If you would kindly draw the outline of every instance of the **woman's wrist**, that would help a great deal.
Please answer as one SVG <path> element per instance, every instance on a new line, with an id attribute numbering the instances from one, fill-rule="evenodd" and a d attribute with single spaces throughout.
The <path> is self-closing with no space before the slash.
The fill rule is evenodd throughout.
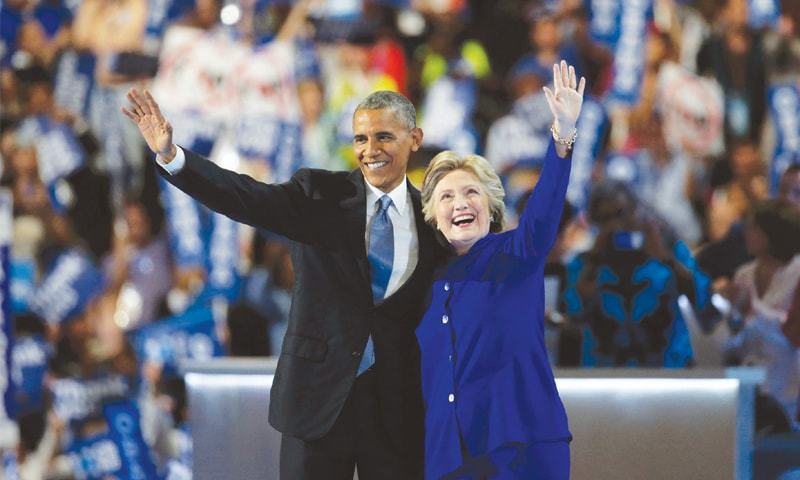
<path id="1" fill-rule="evenodd" d="M 552 125 L 550 130 L 554 141 L 557 145 L 562 145 L 568 148 L 571 148 L 575 141 L 577 136 L 577 128 L 573 125 L 565 127 L 556 120 Z"/>

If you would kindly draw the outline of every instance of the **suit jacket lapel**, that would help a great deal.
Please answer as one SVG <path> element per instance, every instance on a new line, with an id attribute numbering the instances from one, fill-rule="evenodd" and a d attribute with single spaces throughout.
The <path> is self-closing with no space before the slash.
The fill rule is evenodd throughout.
<path id="1" fill-rule="evenodd" d="M 371 298 L 371 276 L 365 248 L 366 192 L 365 181 L 360 170 L 356 169 L 348 176 L 348 181 L 352 183 L 355 188 L 354 195 L 343 200 L 340 204 L 344 211 L 345 223 L 345 228 L 348 237 L 348 241 L 358 268 L 368 290 Z"/>

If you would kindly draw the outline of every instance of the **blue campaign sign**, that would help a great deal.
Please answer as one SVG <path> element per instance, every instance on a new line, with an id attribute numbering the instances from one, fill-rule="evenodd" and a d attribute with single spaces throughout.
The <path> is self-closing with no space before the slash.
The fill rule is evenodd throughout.
<path id="1" fill-rule="evenodd" d="M 91 95 L 95 80 L 94 74 L 96 59 L 93 54 L 85 52 L 79 53 L 68 49 L 59 60 L 55 81 L 54 94 L 55 103 L 80 118 L 88 118 Z"/>
<path id="2" fill-rule="evenodd" d="M 272 181 L 277 182 L 283 182 L 288 181 L 295 172 L 301 167 L 302 161 L 302 127 L 299 123 L 287 122 L 282 122 L 281 127 L 281 132 L 277 150 L 271 160 L 273 173 L 272 177 Z"/>
<path id="3" fill-rule="evenodd" d="M 780 16 L 780 0 L 748 0 L 748 24 L 752 27 L 756 28 L 767 27 L 776 27 Z"/>
<path id="4" fill-rule="evenodd" d="M 148 14 L 146 32 L 147 37 L 158 39 L 163 36 L 165 30 L 168 25 L 182 16 L 191 11 L 195 2 L 192 0 L 148 0 Z"/>
<path id="5" fill-rule="evenodd" d="M 289 180 L 296 170 L 300 168 L 302 161 L 302 126 L 298 123 L 285 121 L 273 115 L 261 114 L 263 115 L 243 115 L 237 122 L 234 128 L 235 134 L 234 142 L 238 153 L 246 158 L 263 160 L 269 164 L 271 171 L 271 181 L 276 182 L 283 182 Z"/>
<path id="6" fill-rule="evenodd" d="M 593 39 L 598 42 L 610 46 L 614 46 L 619 38 L 620 34 L 620 19 L 622 11 L 622 0 L 585 0 L 585 6 L 589 14 L 589 24 L 590 34 Z"/>
<path id="7" fill-rule="evenodd" d="M 294 63 L 294 72 L 297 79 L 317 79 L 321 78 L 321 60 L 316 45 L 313 41 L 306 39 L 299 39 L 295 41 L 295 47 L 297 51 Z"/>
<path id="8" fill-rule="evenodd" d="M 204 224 L 198 203 L 188 195 L 166 181 L 161 179 L 161 198 L 165 208 L 170 244 L 172 248 L 174 262 L 178 268 L 205 268 L 205 245 L 203 237 Z"/>
<path id="9" fill-rule="evenodd" d="M 122 459 L 119 449 L 109 433 L 105 433 L 73 442 L 67 450 L 67 455 L 72 465 L 72 472 L 76 480 L 103 480 L 108 478 L 121 479 L 125 478 Z"/>
<path id="10" fill-rule="evenodd" d="M 103 408 L 103 414 L 109 430 L 100 434 L 74 441 L 66 451 L 73 467 L 73 474 L 77 480 L 155 480 L 159 479 L 150 451 L 143 438 L 140 426 L 140 415 L 134 403 L 128 400 L 107 403 Z"/>
<path id="11" fill-rule="evenodd" d="M 50 324 L 57 324 L 83 313 L 88 304 L 96 298 L 103 290 L 105 286 L 105 280 L 102 274 L 85 252 L 77 249 L 70 249 L 60 253 L 47 269 L 42 281 L 38 284 L 31 302 L 31 310 Z"/>
<path id="12" fill-rule="evenodd" d="M 52 348 L 43 336 L 39 335 L 16 338 L 12 350 L 12 367 L 11 378 L 14 390 L 13 414 L 17 416 L 26 412 L 35 411 L 43 408 L 43 382 Z"/>
<path id="13" fill-rule="evenodd" d="M 212 228 L 208 245 L 208 278 L 207 287 L 216 294 L 224 296 L 230 300 L 234 300 L 238 293 L 239 279 L 238 265 L 240 261 L 238 227 L 237 223 L 229 218 L 218 213 L 211 213 Z"/>
<path id="14" fill-rule="evenodd" d="M 594 97 L 586 96 L 578 123 L 578 129 L 580 133 L 576 139 L 573 150 L 571 175 L 567 191 L 567 198 L 570 203 L 579 210 L 585 209 L 590 188 L 591 174 L 603 143 L 609 123 L 608 113 L 603 105 Z"/>
<path id="15" fill-rule="evenodd" d="M 771 86 L 768 92 L 768 102 L 776 137 L 773 159 L 770 166 L 770 188 L 773 195 L 777 190 L 778 182 L 785 169 L 793 164 L 800 164 L 800 90 L 795 83 L 787 83 Z"/>
<path id="16" fill-rule="evenodd" d="M 210 119 L 203 112 L 187 110 L 188 111 L 165 111 L 165 115 L 170 119 L 174 129 L 174 142 L 177 144 L 203 156 L 207 157 L 211 155 L 212 150 L 220 134 L 225 128 L 219 120 Z"/>
<path id="17" fill-rule="evenodd" d="M 236 149 L 243 157 L 261 159 L 268 161 L 274 156 L 278 149 L 279 140 L 282 132 L 282 123 L 280 119 L 275 116 L 263 114 L 264 115 L 241 115 L 234 126 L 235 136 L 234 140 Z"/>
<path id="18" fill-rule="evenodd" d="M 140 426 L 140 415 L 134 403 L 130 401 L 122 401 L 107 404 L 102 408 L 109 428 L 109 435 L 118 449 L 122 466 L 120 479 L 133 480 L 150 480 L 159 478 L 151 453 L 143 438 Z"/>
<path id="19" fill-rule="evenodd" d="M 85 161 L 85 152 L 72 130 L 65 124 L 54 121 L 44 115 L 41 115 L 24 120 L 18 130 L 18 136 L 33 139 L 33 143 L 36 149 L 39 174 L 42 181 L 45 185 L 51 185 L 57 180 L 69 174 L 83 165 Z"/>
<path id="20" fill-rule="evenodd" d="M 11 350 L 14 342 L 11 319 L 10 284 L 10 263 L 9 259 L 10 255 L 12 224 L 12 195 L 7 189 L 0 189 L 0 398 L 2 402 L 0 406 L 0 421 L 9 418 L 9 411 L 13 403 L 13 386 L 9 380 L 12 360 Z"/>
<path id="21" fill-rule="evenodd" d="M 448 66 L 449 73 L 460 75 L 444 75 L 435 80 L 430 86 L 421 109 L 423 113 L 422 117 L 421 128 L 425 131 L 426 145 L 444 149 L 449 149 L 465 154 L 478 153 L 478 140 L 472 120 L 476 105 L 478 84 L 472 73 L 471 68 L 467 62 L 460 60 Z"/>
<path id="22" fill-rule="evenodd" d="M 34 259 L 26 259 L 12 258 L 10 264 L 10 292 L 11 314 L 21 314 L 29 311 L 29 303 L 35 289 L 36 278 L 36 267 Z"/>
<path id="23" fill-rule="evenodd" d="M 129 332 L 129 337 L 140 361 L 151 361 L 173 369 L 182 359 L 206 359 L 224 354 L 222 344 L 216 332 L 216 320 L 210 307 L 201 307 L 187 311 L 181 315 L 158 321 Z"/>
<path id="24" fill-rule="evenodd" d="M 97 411 L 104 401 L 124 397 L 130 393 L 131 388 L 127 380 L 122 375 L 104 375 L 87 379 L 73 378 L 61 378 L 49 382 L 49 388 L 53 397 L 53 409 L 59 418 L 65 421 L 76 419 L 82 419 Z"/>
<path id="25" fill-rule="evenodd" d="M 652 16 L 652 0 L 627 0 L 621 3 L 621 14 L 619 20 L 619 37 L 614 47 L 613 79 L 610 94 L 610 99 L 616 102 L 627 105 L 633 105 L 638 102 L 645 66 L 645 52 L 647 33 L 647 25 Z"/>

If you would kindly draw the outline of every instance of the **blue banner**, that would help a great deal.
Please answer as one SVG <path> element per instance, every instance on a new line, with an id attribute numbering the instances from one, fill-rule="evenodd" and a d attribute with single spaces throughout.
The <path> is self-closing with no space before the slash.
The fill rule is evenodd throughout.
<path id="1" fill-rule="evenodd" d="M 239 278 L 238 266 L 240 261 L 239 248 L 238 226 L 236 222 L 225 216 L 218 213 L 212 213 L 212 227 L 208 250 L 208 279 L 207 286 L 217 294 L 222 295 L 230 300 L 234 300 L 238 294 Z"/>
<path id="2" fill-rule="evenodd" d="M 302 165 L 302 126 L 297 123 L 283 122 L 281 126 L 281 132 L 277 150 L 272 160 L 272 182 L 284 182 L 289 180 L 292 176 Z"/>
<path id="3" fill-rule="evenodd" d="M 622 9 L 622 4 L 621 0 L 584 0 L 589 14 L 589 28 L 592 39 L 607 46 L 612 47 L 616 44 L 620 36 L 620 20 Z"/>
<path id="4" fill-rule="evenodd" d="M 614 49 L 614 62 L 610 97 L 613 101 L 632 106 L 638 102 L 645 68 L 645 51 L 647 35 L 647 23 L 652 17 L 652 0 L 627 0 L 621 3 L 621 13 L 619 21 L 619 36 Z"/>
<path id="5" fill-rule="evenodd" d="M 466 61 L 462 60 L 448 66 L 450 74 L 439 77 L 430 85 L 421 109 L 422 115 L 421 127 L 425 132 L 426 146 L 452 150 L 464 154 L 480 153 L 478 149 L 478 136 L 472 121 L 475 111 L 478 93 L 478 82 L 474 77 L 470 66 Z"/>
<path id="6" fill-rule="evenodd" d="M 146 30 L 146 37 L 159 41 L 163 35 L 167 26 L 184 15 L 191 11 L 195 4 L 195 0 L 148 0 L 148 14 Z"/>
<path id="7" fill-rule="evenodd" d="M 302 126 L 296 123 L 290 123 L 269 115 L 251 115 L 240 118 L 234 127 L 235 135 L 235 145 L 239 154 L 247 158 L 263 160 L 269 164 L 271 171 L 271 182 L 287 182 L 297 169 L 301 167 L 302 161 Z"/>
<path id="8" fill-rule="evenodd" d="M 83 165 L 85 161 L 85 152 L 72 130 L 63 123 L 56 122 L 45 116 L 41 115 L 35 117 L 31 117 L 22 122 L 17 132 L 19 138 L 32 139 L 36 149 L 39 174 L 43 183 L 48 186 L 52 185 L 59 179 L 69 174 Z"/>
<path id="9" fill-rule="evenodd" d="M 205 232 L 207 227 L 205 216 L 206 209 L 189 196 L 162 179 L 161 184 L 161 198 L 165 208 L 170 244 L 173 254 L 173 260 L 178 268 L 206 268 Z M 167 115 L 174 120 L 172 122 L 176 133 L 175 143 L 205 157 L 209 157 L 223 127 L 219 122 L 206 119 L 198 112 L 171 112 Z"/>
<path id="10" fill-rule="evenodd" d="M 138 162 L 141 155 L 141 138 L 136 127 L 130 120 L 120 113 L 120 108 L 128 103 L 121 88 L 97 84 L 91 92 L 89 114 L 90 124 L 101 145 L 102 157 L 111 180 L 112 195 L 119 200 L 127 189 L 131 188 L 133 167 Z"/>
<path id="11" fill-rule="evenodd" d="M 296 56 L 295 54 L 294 70 L 295 76 L 297 80 L 310 79 L 321 79 L 321 60 L 316 45 L 313 41 L 306 39 L 297 39 L 295 42 Z"/>
<path id="12" fill-rule="evenodd" d="M 224 126 L 220 121 L 210 119 L 203 112 L 197 111 L 186 111 L 176 112 L 168 111 L 164 114 L 170 119 L 173 126 L 175 143 L 203 156 L 209 157 L 216 142 L 220 134 L 224 130 Z"/>
<path id="13" fill-rule="evenodd" d="M 10 265 L 10 290 L 11 314 L 22 314 L 29 311 L 29 303 L 35 289 L 36 278 L 36 267 L 34 259 L 24 259 L 12 258 Z"/>
<path id="14" fill-rule="evenodd" d="M 120 479 L 131 480 L 151 480 L 159 478 L 149 449 L 144 441 L 140 426 L 140 415 L 135 405 L 129 401 L 110 403 L 102 408 L 109 427 L 109 436 L 114 442 L 118 449 L 122 466 Z"/>
<path id="15" fill-rule="evenodd" d="M 278 150 L 278 145 L 282 129 L 282 121 L 276 117 L 265 115 L 246 115 L 239 118 L 234 125 L 236 150 L 244 157 L 249 158 L 261 159 L 268 161 L 273 158 Z"/>
<path id="16" fill-rule="evenodd" d="M 800 163 L 800 89 L 793 83 L 773 85 L 768 92 L 768 102 L 776 137 L 774 153 L 770 168 L 770 191 L 774 194 L 777 190 L 779 178 L 790 165 Z"/>
<path id="17" fill-rule="evenodd" d="M 504 116 L 494 122 L 490 128 L 487 137 L 484 155 L 501 175 L 516 166 L 527 166 L 540 167 L 543 161 L 550 141 L 551 118 L 546 100 L 543 93 L 535 93 L 522 97 L 514 102 L 511 113 Z"/>
<path id="18" fill-rule="evenodd" d="M 149 449 L 144 440 L 140 426 L 140 416 L 137 408 L 131 401 L 126 400 L 103 405 L 103 412 L 108 428 L 106 432 L 73 442 L 67 450 L 73 467 L 73 473 L 77 480 L 157 480 L 162 477 L 158 475 Z"/>
<path id="19" fill-rule="evenodd" d="M 210 307 L 203 307 L 190 310 L 181 315 L 155 322 L 132 331 L 128 334 L 132 344 L 140 361 L 149 361 L 163 365 L 168 369 L 175 369 L 181 360 L 188 359 L 205 359 L 223 355 L 224 351 L 222 344 L 216 332 L 216 320 Z"/>
<path id="20" fill-rule="evenodd" d="M 69 378 L 63 378 L 52 380 L 48 385 L 53 397 L 53 409 L 57 416 L 64 421 L 85 418 L 89 415 L 97 412 L 101 405 L 107 400 L 125 397 L 130 393 L 131 388 L 126 379 L 121 375 L 105 375 L 89 379 Z"/>
<path id="21" fill-rule="evenodd" d="M 123 464 L 119 449 L 109 433 L 103 433 L 73 443 L 68 449 L 67 453 L 72 465 L 72 472 L 76 480 L 103 480 L 108 478 L 123 479 Z"/>
<path id="22" fill-rule="evenodd" d="M 587 95 L 584 101 L 577 127 L 580 133 L 576 139 L 572 156 L 572 166 L 570 180 L 567 191 L 567 199 L 578 210 L 585 210 L 590 188 L 591 176 L 594 165 L 603 143 L 609 123 L 608 115 L 603 105 L 596 99 Z"/>
<path id="23" fill-rule="evenodd" d="M 82 314 L 89 303 L 102 293 L 105 285 L 104 277 L 100 271 L 93 263 L 87 254 L 77 249 L 72 249 L 59 254 L 47 269 L 43 279 L 36 288 L 31 304 L 31 310 L 50 324 L 58 324 L 75 316 Z"/>
<path id="24" fill-rule="evenodd" d="M 95 80 L 94 74 L 96 59 L 92 53 L 78 53 L 72 50 L 67 50 L 59 60 L 55 81 L 54 96 L 56 104 L 70 112 L 78 118 L 88 118 L 91 95 Z"/>
<path id="25" fill-rule="evenodd" d="M 780 16 L 780 0 L 748 0 L 748 24 L 752 27 L 756 28 L 769 27 L 777 27 Z"/>
<path id="26" fill-rule="evenodd" d="M 27 412 L 43 409 L 43 384 L 52 348 L 43 336 L 38 335 L 16 338 L 12 351 L 12 373 L 11 377 L 14 390 L 13 416 L 18 416 Z"/>
<path id="27" fill-rule="evenodd" d="M 162 179 L 161 199 L 165 208 L 170 244 L 173 255 L 173 260 L 177 268 L 203 268 L 205 264 L 205 256 L 203 234 L 203 223 L 200 213 L 199 205 L 196 201 L 176 187 Z"/>
<path id="28" fill-rule="evenodd" d="M 6 419 L 10 418 L 10 410 L 13 403 L 13 389 L 9 374 L 12 370 L 12 350 L 14 342 L 11 318 L 10 283 L 10 256 L 12 224 L 13 218 L 12 197 L 11 192 L 5 189 L 0 189 L 0 397 L 3 401 L 0 405 L 0 425 Z"/>

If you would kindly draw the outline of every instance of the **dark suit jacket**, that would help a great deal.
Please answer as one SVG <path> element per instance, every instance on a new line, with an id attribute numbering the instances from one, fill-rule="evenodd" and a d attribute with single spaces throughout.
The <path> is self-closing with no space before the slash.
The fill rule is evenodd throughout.
<path id="1" fill-rule="evenodd" d="M 271 391 L 269 421 L 280 432 L 306 440 L 318 439 L 330 430 L 350 392 L 369 334 L 373 336 L 376 357 L 375 370 L 382 415 L 388 431 L 397 446 L 421 461 L 423 417 L 419 373 L 419 352 L 414 331 L 421 316 L 421 302 L 430 286 L 433 269 L 444 253 L 422 216 L 420 192 L 409 184 L 419 241 L 418 263 L 410 279 L 391 296 L 377 305 L 373 304 L 370 273 L 365 246 L 365 181 L 359 169 L 349 173 L 301 169 L 286 183 L 269 185 L 219 167 L 198 155 L 186 151 L 186 166 L 175 176 L 164 175 L 167 180 L 212 209 L 238 221 L 282 234 L 293 241 L 292 255 L 296 278 L 293 303 L 288 326 Z"/>

